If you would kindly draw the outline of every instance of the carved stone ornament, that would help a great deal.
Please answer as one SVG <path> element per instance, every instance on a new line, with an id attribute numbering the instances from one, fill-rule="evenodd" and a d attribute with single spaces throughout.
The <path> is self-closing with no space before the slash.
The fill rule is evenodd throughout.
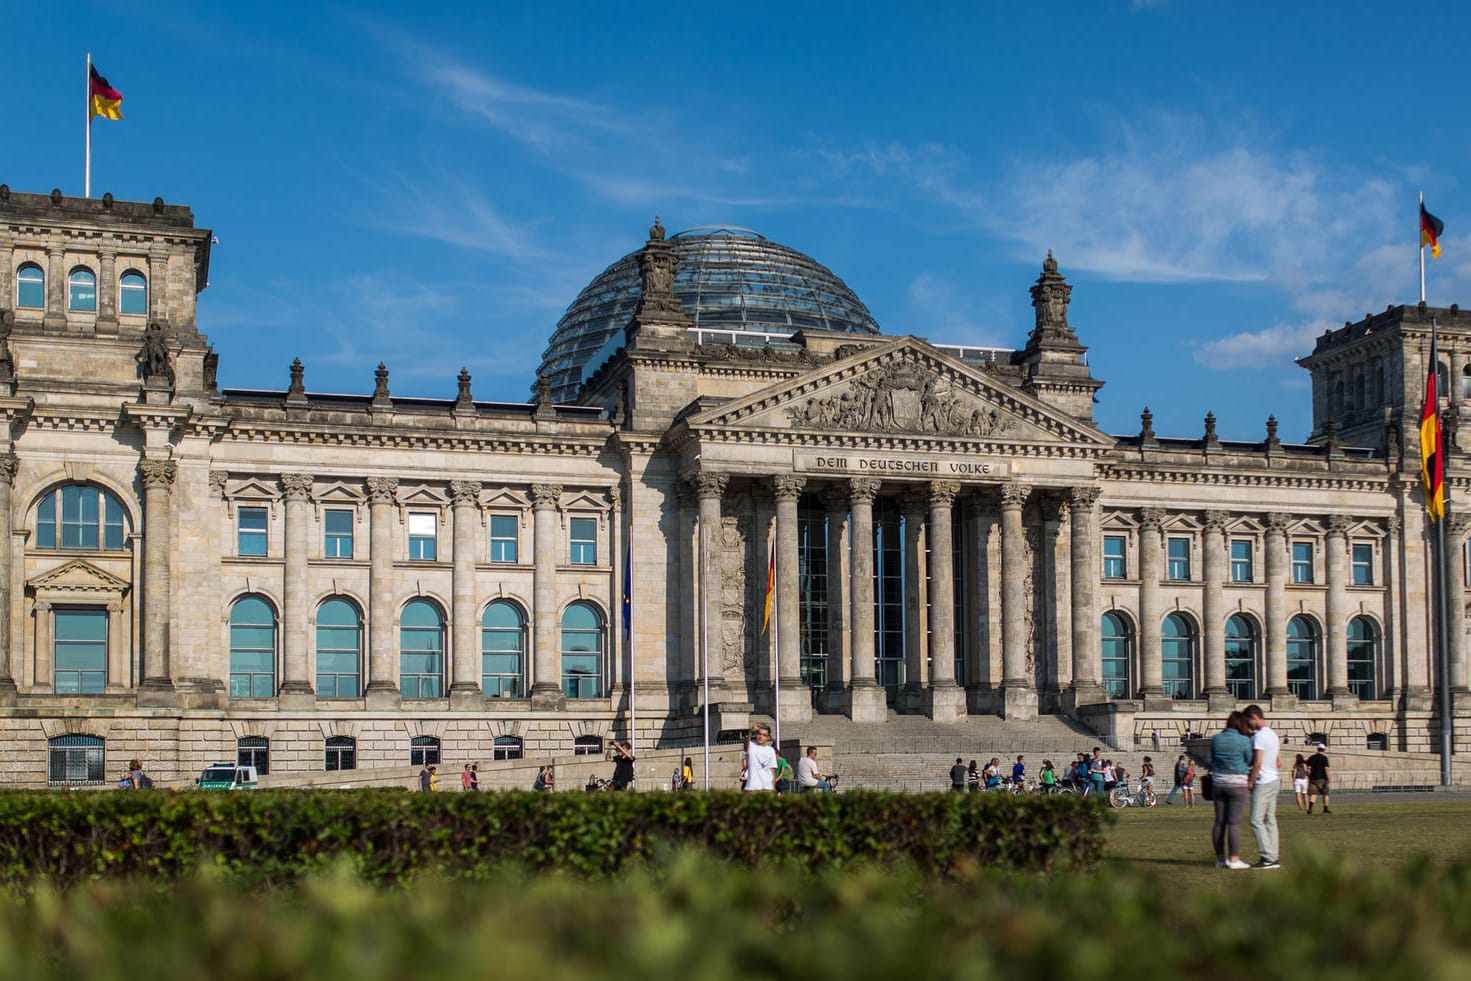
<path id="1" fill-rule="evenodd" d="M 299 401 L 305 399 L 304 374 L 304 366 L 299 358 L 295 358 L 289 367 L 289 375 L 290 379 L 287 396 L 288 400 Z"/>
<path id="2" fill-rule="evenodd" d="M 375 371 L 375 386 L 372 398 L 372 404 L 379 406 L 392 404 L 391 396 L 389 388 L 389 372 L 384 362 L 380 362 Z"/>
<path id="3" fill-rule="evenodd" d="M 774 477 L 773 482 L 774 495 L 777 501 L 794 501 L 799 498 L 806 484 L 806 478 L 798 475 L 783 474 Z"/>
<path id="4" fill-rule="evenodd" d="M 307 474 L 295 473 L 285 473 L 280 479 L 286 501 L 309 501 L 313 484 L 313 477 Z"/>
<path id="5" fill-rule="evenodd" d="M 477 481 L 452 481 L 449 486 L 452 500 L 454 506 L 474 507 L 478 505 L 482 484 Z"/>
<path id="6" fill-rule="evenodd" d="M 1040 333 L 1072 332 L 1067 319 L 1067 309 L 1072 288 L 1058 272 L 1058 264 L 1050 249 L 1043 263 L 1043 271 L 1036 283 L 1030 290 L 1035 313 L 1035 328 Z"/>
<path id="7" fill-rule="evenodd" d="M 1350 529 L 1351 521 L 1348 516 L 1337 514 L 1328 516 L 1326 523 L 1327 535 L 1332 536 L 1343 537 L 1347 535 Z"/>
<path id="8" fill-rule="evenodd" d="M 1206 510 L 1203 516 L 1203 522 L 1206 529 L 1213 533 L 1224 533 L 1230 520 L 1230 516 L 1227 512 L 1219 510 Z"/>
<path id="9" fill-rule="evenodd" d="M 1471 533 L 1471 515 L 1462 515 L 1451 516 L 1448 520 L 1448 527 L 1452 538 L 1458 541 L 1463 540 Z"/>
<path id="10" fill-rule="evenodd" d="M 530 489 L 533 507 L 555 507 L 559 504 L 563 489 L 561 485 L 553 484 L 533 484 Z"/>
<path id="11" fill-rule="evenodd" d="M 139 363 L 141 376 L 145 383 L 160 383 L 172 386 L 175 378 L 168 351 L 168 332 L 161 323 L 151 322 L 146 329 L 142 348 L 137 357 Z"/>
<path id="12" fill-rule="evenodd" d="M 995 437 L 1012 431 L 1014 420 L 955 386 L 949 378 L 908 357 L 872 368 L 867 374 L 854 377 L 842 391 L 825 397 L 810 397 L 787 408 L 788 421 L 793 428 L 982 437 Z"/>
<path id="13" fill-rule="evenodd" d="M 872 505 L 877 496 L 882 483 L 876 478 L 860 478 L 851 478 L 849 485 L 851 504 L 865 504 Z"/>
<path id="14" fill-rule="evenodd" d="M 1093 486 L 1078 486 L 1070 489 L 1069 496 L 1070 503 L 1075 511 L 1079 509 L 1086 511 L 1091 510 L 1101 496 L 1101 489 Z"/>
<path id="15" fill-rule="evenodd" d="M 162 487 L 167 488 L 173 484 L 176 474 L 176 465 L 173 461 L 165 460 L 145 460 L 139 463 L 139 470 L 145 488 L 154 487 Z"/>
<path id="16" fill-rule="evenodd" d="M 399 482 L 397 478 L 387 477 L 371 477 L 366 480 L 370 504 L 395 504 Z"/>
<path id="17" fill-rule="evenodd" d="M 0 481 L 7 485 L 12 485 L 18 469 L 18 458 L 14 452 L 8 452 L 0 456 Z"/>
<path id="18" fill-rule="evenodd" d="M 1397 535 L 1400 533 L 1402 525 L 1400 517 L 1397 515 L 1389 515 L 1385 520 L 1386 529 L 1391 536 Z"/>
<path id="19" fill-rule="evenodd" d="M 683 323 L 687 321 L 682 306 L 672 287 L 678 263 L 678 255 L 666 240 L 663 227 L 657 219 L 650 229 L 650 236 L 644 248 L 636 255 L 641 277 L 641 292 L 635 312 L 636 319 L 654 319 L 670 322 Z"/>
<path id="20" fill-rule="evenodd" d="M 1026 503 L 1031 494 L 1031 488 L 1027 485 L 1011 483 L 1002 485 L 999 489 L 1000 504 L 1003 509 L 1021 509 Z"/>
<path id="21" fill-rule="evenodd" d="M 473 407 L 473 399 L 471 389 L 472 378 L 466 367 L 462 367 L 457 377 L 457 394 L 455 404 L 456 409 L 467 409 Z"/>
<path id="22" fill-rule="evenodd" d="M 1293 518 L 1289 514 L 1281 512 L 1269 512 L 1264 518 L 1268 533 L 1286 534 Z"/>
<path id="23" fill-rule="evenodd" d="M 203 360 L 203 376 L 204 386 L 207 391 L 214 394 L 218 394 L 218 376 L 219 354 L 211 348 L 205 354 Z"/>
<path id="24" fill-rule="evenodd" d="M 961 489 L 961 484 L 956 481 L 932 481 L 929 486 L 929 502 L 932 507 L 948 508 L 952 506 Z"/>
<path id="25" fill-rule="evenodd" d="M 693 481 L 698 497 L 702 499 L 719 498 L 723 495 L 730 478 L 730 474 L 717 471 L 701 470 L 694 476 Z"/>
<path id="26" fill-rule="evenodd" d="M 208 485 L 212 495 L 223 497 L 225 489 L 229 479 L 229 472 L 221 471 L 210 471 L 208 477 Z"/>
<path id="27" fill-rule="evenodd" d="M 1140 525 L 1142 529 L 1158 532 L 1162 527 L 1166 518 L 1165 509 L 1153 507 L 1147 507 L 1140 510 Z"/>

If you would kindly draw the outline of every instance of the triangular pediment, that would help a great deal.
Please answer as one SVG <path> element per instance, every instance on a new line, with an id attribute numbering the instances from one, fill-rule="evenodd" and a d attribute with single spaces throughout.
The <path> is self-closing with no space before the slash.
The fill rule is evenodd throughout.
<path id="1" fill-rule="evenodd" d="M 524 494 L 509 487 L 498 487 L 482 492 L 481 506 L 487 509 L 512 510 L 523 510 L 530 507 L 530 501 Z"/>
<path id="2" fill-rule="evenodd" d="M 281 499 L 282 493 L 278 485 L 273 481 L 269 482 L 261 479 L 252 477 L 227 485 L 227 497 L 234 499 L 240 499 L 264 501 L 275 501 Z"/>
<path id="3" fill-rule="evenodd" d="M 400 492 L 398 500 L 402 506 L 437 507 L 445 507 L 450 502 L 443 492 L 431 487 L 421 485 L 414 487 L 408 488 Z"/>
<path id="4" fill-rule="evenodd" d="M 84 560 L 77 559 L 41 574 L 28 581 L 27 585 L 33 589 L 93 593 L 121 593 L 131 586 L 127 580 L 111 574 Z"/>
<path id="5" fill-rule="evenodd" d="M 339 481 L 335 481 L 320 489 L 314 497 L 319 503 L 328 504 L 354 504 L 361 503 L 367 498 L 360 484 Z"/>
<path id="6" fill-rule="evenodd" d="M 982 443 L 1067 443 L 1110 447 L 1114 442 L 1106 434 L 917 339 L 906 337 L 860 351 L 795 379 L 789 379 L 752 394 L 691 415 L 685 422 L 692 433 L 716 430 L 785 430 L 793 433 L 875 435 L 923 440 L 971 440 Z"/>
<path id="7" fill-rule="evenodd" d="M 560 503 L 561 510 L 587 510 L 606 511 L 610 509 L 610 504 L 606 495 L 598 494 L 583 490 L 579 490 L 564 496 Z"/>

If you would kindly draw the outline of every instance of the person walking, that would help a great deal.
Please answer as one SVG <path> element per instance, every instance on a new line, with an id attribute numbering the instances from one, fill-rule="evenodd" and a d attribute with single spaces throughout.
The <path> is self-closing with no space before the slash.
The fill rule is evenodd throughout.
<path id="1" fill-rule="evenodd" d="M 966 790 L 967 782 L 967 770 L 961 758 L 957 757 L 954 764 L 950 769 L 951 790 L 962 792 Z"/>
<path id="2" fill-rule="evenodd" d="M 1291 772 L 1293 790 L 1297 807 L 1300 811 L 1306 813 L 1308 805 L 1308 769 L 1305 757 L 1300 753 L 1296 755 Z"/>
<path id="3" fill-rule="evenodd" d="M 462 785 L 462 791 L 468 792 L 472 790 L 473 780 L 473 776 L 470 763 L 466 763 L 461 775 Z"/>
<path id="4" fill-rule="evenodd" d="M 1101 755 L 1101 748 L 1096 746 L 1092 750 L 1092 757 L 1088 762 L 1088 775 L 1091 782 L 1093 795 L 1100 797 L 1104 796 L 1105 784 L 1107 778 L 1106 767 L 1106 762 Z"/>
<path id="5" fill-rule="evenodd" d="M 1025 784 L 1026 770 L 1024 760 L 1024 756 L 1018 755 L 1012 769 L 1012 781 L 1014 785 L 1025 788 Z"/>
<path id="6" fill-rule="evenodd" d="M 1237 870 L 1251 868 L 1240 857 L 1240 836 L 1242 819 L 1247 809 L 1249 792 L 1249 777 L 1253 761 L 1250 727 L 1243 713 L 1234 710 L 1228 717 L 1224 729 L 1210 740 L 1212 788 L 1212 797 L 1215 813 L 1212 835 L 1217 867 Z"/>
<path id="7" fill-rule="evenodd" d="M 431 764 L 428 768 L 430 778 L 429 781 L 429 790 L 432 792 L 437 792 L 439 788 L 439 777 L 437 771 L 437 766 Z"/>
<path id="8" fill-rule="evenodd" d="M 770 731 L 764 727 L 756 728 L 747 751 L 746 762 L 746 775 L 744 787 L 745 791 L 773 791 L 775 775 L 777 768 L 777 755 L 770 743 Z"/>
<path id="9" fill-rule="evenodd" d="M 685 757 L 681 767 L 681 790 L 692 790 L 694 787 L 694 773 L 691 757 Z"/>
<path id="10" fill-rule="evenodd" d="M 1330 767 L 1324 744 L 1317 743 L 1315 753 L 1307 759 L 1308 779 L 1308 796 L 1307 813 L 1312 814 L 1316 797 L 1321 797 L 1323 804 L 1322 813 L 1327 814 L 1331 813 L 1329 806 Z"/>
<path id="11" fill-rule="evenodd" d="M 1279 839 L 1276 810 L 1281 784 L 1279 772 L 1280 764 L 1280 740 L 1268 723 L 1260 706 L 1252 703 L 1243 712 L 1252 731 L 1253 760 L 1248 780 L 1251 795 L 1250 808 L 1250 824 L 1259 852 L 1259 861 L 1254 867 L 1260 869 L 1276 869 L 1281 867 L 1279 861 Z"/>
<path id="12" fill-rule="evenodd" d="M 470 769 L 471 773 L 471 783 L 470 790 L 473 791 L 478 792 L 479 787 L 478 768 L 478 763 L 476 764 L 472 764 Z"/>
<path id="13" fill-rule="evenodd" d="M 1195 807 L 1194 781 L 1196 776 L 1196 771 L 1194 761 L 1187 758 L 1186 769 L 1182 784 L 1183 798 L 1187 809 Z"/>
<path id="14" fill-rule="evenodd" d="M 418 773 L 419 789 L 422 793 L 431 791 L 431 774 L 429 766 L 425 764 Z"/>
<path id="15" fill-rule="evenodd" d="M 1175 795 L 1183 790 L 1187 768 L 1187 756 L 1183 753 L 1178 756 L 1173 773 L 1173 787 L 1165 801 L 1166 804 L 1172 806 Z"/>

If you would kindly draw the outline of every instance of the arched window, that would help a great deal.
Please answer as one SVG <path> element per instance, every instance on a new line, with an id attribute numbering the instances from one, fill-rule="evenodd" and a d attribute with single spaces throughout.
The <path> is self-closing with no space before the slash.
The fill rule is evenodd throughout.
<path id="1" fill-rule="evenodd" d="M 45 309 L 45 273 L 39 265 L 27 262 L 19 267 L 16 278 L 16 306 L 22 308 Z"/>
<path id="2" fill-rule="evenodd" d="M 602 693 L 603 618 L 596 608 L 587 603 L 577 602 L 568 607 L 562 619 L 561 641 L 562 681 L 564 693 L 567 698 L 598 698 Z"/>
<path id="3" fill-rule="evenodd" d="M 419 766 L 438 765 L 441 761 L 441 742 L 438 737 L 430 736 L 418 736 L 411 739 L 410 750 L 410 765 Z"/>
<path id="4" fill-rule="evenodd" d="M 1385 383 L 1385 372 L 1382 358 L 1375 358 L 1372 365 L 1371 374 L 1373 382 L 1373 405 L 1382 406 L 1386 400 Z"/>
<path id="5" fill-rule="evenodd" d="M 1376 674 L 1379 649 L 1379 632 L 1375 623 L 1366 617 L 1360 616 L 1349 621 L 1347 635 L 1347 666 L 1348 686 L 1353 695 L 1362 700 L 1372 700 L 1377 697 Z"/>
<path id="6" fill-rule="evenodd" d="M 603 737 L 585 735 L 574 738 L 573 756 L 600 756 L 603 752 Z"/>
<path id="7" fill-rule="evenodd" d="M 275 676 L 276 618 L 274 608 L 263 598 L 254 594 L 239 598 L 232 606 L 230 614 L 230 684 L 229 693 L 231 698 L 269 698 L 275 695 Z"/>
<path id="8" fill-rule="evenodd" d="M 1225 629 L 1225 669 L 1226 685 L 1233 698 L 1239 701 L 1249 701 L 1257 697 L 1256 673 L 1259 645 L 1259 634 L 1251 619 L 1241 614 L 1235 614 L 1228 619 Z"/>
<path id="9" fill-rule="evenodd" d="M 520 760 L 523 755 L 523 742 L 520 737 L 503 735 L 495 738 L 493 746 L 493 760 Z"/>
<path id="10" fill-rule="evenodd" d="M 145 315 L 147 311 L 147 281 L 143 274 L 135 270 L 129 270 L 122 275 L 119 284 L 119 313 L 126 315 Z"/>
<path id="11" fill-rule="evenodd" d="M 55 784 L 79 785 L 84 784 L 102 784 L 105 780 L 105 740 L 100 737 L 82 734 L 67 734 L 50 738 L 48 742 L 48 782 Z"/>
<path id="12" fill-rule="evenodd" d="M 1448 400 L 1451 395 L 1451 390 L 1449 382 L 1449 366 L 1444 362 L 1438 362 L 1437 367 L 1437 376 L 1436 380 L 1437 388 L 1437 398 L 1441 400 Z"/>
<path id="13" fill-rule="evenodd" d="M 35 547 L 41 549 L 66 549 L 114 551 L 124 551 L 129 526 L 126 513 L 120 501 L 109 493 L 93 486 L 77 484 L 60 487 L 45 495 L 37 504 Z"/>
<path id="14" fill-rule="evenodd" d="M 1461 395 L 1463 400 L 1471 400 L 1471 363 L 1463 367 L 1461 386 Z"/>
<path id="15" fill-rule="evenodd" d="M 1361 412 L 1368 407 L 1365 377 L 1362 370 L 1356 370 L 1353 379 L 1353 407 L 1356 412 Z"/>
<path id="16" fill-rule="evenodd" d="M 346 736 L 334 736 L 327 739 L 325 743 L 325 770 L 330 771 L 356 770 L 355 738 Z"/>
<path id="17" fill-rule="evenodd" d="M 526 644 L 526 632 L 525 619 L 517 606 L 509 601 L 499 600 L 488 605 L 482 617 L 482 689 L 485 697 L 524 697 L 524 656 Z"/>
<path id="18" fill-rule="evenodd" d="M 1308 700 L 1317 699 L 1317 666 L 1319 646 L 1319 635 L 1315 624 L 1308 617 L 1298 615 L 1292 618 L 1287 625 L 1286 660 L 1288 687 L 1292 695 L 1300 699 Z"/>
<path id="19" fill-rule="evenodd" d="M 1193 667 L 1197 637 L 1193 623 L 1181 613 L 1171 613 L 1165 618 L 1162 629 L 1161 653 L 1163 690 L 1167 696 L 1177 699 L 1188 699 L 1193 697 Z"/>
<path id="20" fill-rule="evenodd" d="M 267 775 L 269 771 L 269 740 L 264 737 L 247 736 L 237 739 L 237 763 L 242 766 L 255 766 L 258 775 Z"/>
<path id="21" fill-rule="evenodd" d="M 1115 612 L 1107 612 L 1101 617 L 1102 678 L 1106 696 L 1111 699 L 1128 699 L 1132 687 L 1130 683 L 1130 666 L 1132 661 L 1133 637 L 1130 623 L 1123 615 Z"/>
<path id="22" fill-rule="evenodd" d="M 437 698 L 443 695 L 443 682 L 444 620 L 437 606 L 427 600 L 413 600 L 404 607 L 400 617 L 400 680 L 401 696 L 408 699 Z"/>
<path id="23" fill-rule="evenodd" d="M 75 312 L 95 312 L 97 308 L 97 295 L 96 276 L 88 269 L 80 267 L 71 272 L 68 278 L 68 310 Z"/>
<path id="24" fill-rule="evenodd" d="M 360 613 L 354 604 L 342 598 L 330 598 L 322 603 L 317 612 L 316 643 L 316 689 L 319 698 L 356 698 L 359 694 L 362 626 Z"/>

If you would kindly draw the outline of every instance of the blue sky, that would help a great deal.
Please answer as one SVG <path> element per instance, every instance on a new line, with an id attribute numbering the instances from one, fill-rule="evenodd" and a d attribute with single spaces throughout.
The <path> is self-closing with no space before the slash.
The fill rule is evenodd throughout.
<path id="1" fill-rule="evenodd" d="M 16 190 L 82 192 L 85 52 L 124 96 L 124 121 L 94 123 L 93 193 L 185 203 L 219 236 L 199 323 L 221 354 L 222 385 L 285 389 L 291 358 L 303 359 L 309 391 L 371 393 L 376 363 L 387 362 L 395 395 L 453 397 L 459 367 L 470 368 L 477 399 L 524 400 L 554 323 L 586 281 L 640 243 L 654 213 L 671 229 L 717 223 L 748 226 L 826 263 L 861 296 L 885 330 L 949 342 L 1021 347 L 1031 323 L 1028 290 L 1049 247 L 1075 287 L 1070 314 L 1104 387 L 1096 413 L 1104 430 L 1132 434 L 1147 403 L 1161 435 L 1197 436 L 1212 409 L 1224 438 L 1260 439 L 1266 415 L 1276 413 L 1286 440 L 1304 439 L 1311 424 L 1307 374 L 1292 363 L 1324 328 L 1418 298 L 1416 192 L 1446 224 L 1445 257 L 1430 264 L 1430 302 L 1471 301 L 1471 194 L 1463 91 L 1455 62 L 1471 23 L 1462 5 L 1094 0 L 1050 3 L 816 4 L 788 3 L 375 5 L 72 3 L 64 16 L 36 17 L 6 45 L 6 99 L 0 102 L 0 179 Z"/>

